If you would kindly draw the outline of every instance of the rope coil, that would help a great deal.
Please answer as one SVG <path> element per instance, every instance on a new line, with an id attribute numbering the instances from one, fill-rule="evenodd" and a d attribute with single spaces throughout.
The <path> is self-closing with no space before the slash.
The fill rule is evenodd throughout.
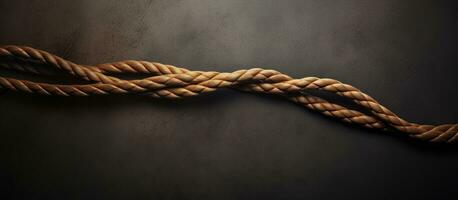
<path id="1" fill-rule="evenodd" d="M 161 98 L 175 99 L 194 96 L 214 91 L 220 88 L 230 88 L 249 92 L 281 95 L 307 108 L 348 123 L 356 124 L 368 128 L 386 130 L 393 128 L 414 138 L 434 142 L 442 142 L 453 143 L 458 141 L 458 124 L 424 125 L 409 122 L 399 117 L 394 113 L 379 103 L 373 98 L 354 87 L 329 78 L 308 77 L 296 79 L 274 70 L 255 68 L 230 72 L 200 71 L 193 71 L 183 68 L 152 62 L 131 60 L 102 64 L 91 66 L 77 64 L 47 52 L 29 47 L 21 46 L 0 46 L 0 67 L 19 72 L 36 74 L 45 77 L 50 75 L 42 72 L 41 67 L 46 66 L 59 70 L 59 74 L 68 74 L 84 80 L 87 84 L 57 84 L 43 83 L 4 77 L 0 76 L 0 89 L 47 95 L 72 96 L 104 95 L 113 94 L 135 94 Z M 318 96 L 302 92 L 306 90 L 316 90 L 329 92 L 350 100 L 367 111 L 367 113 L 352 109 L 340 104 L 330 102 Z M 123 79 L 113 76 L 120 74 L 149 74 L 147 78 L 132 80 Z"/>

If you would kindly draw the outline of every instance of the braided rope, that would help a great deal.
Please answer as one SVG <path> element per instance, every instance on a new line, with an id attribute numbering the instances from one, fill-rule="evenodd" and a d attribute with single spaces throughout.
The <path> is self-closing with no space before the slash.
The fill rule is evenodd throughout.
<path id="1" fill-rule="evenodd" d="M 335 80 L 326 78 L 308 77 L 296 79 L 274 70 L 255 68 L 230 72 L 198 71 L 191 71 L 187 69 L 153 62 L 128 60 L 91 66 L 79 65 L 47 52 L 29 47 L 19 46 L 2 46 L 0 50 L 0 67 L 18 72 L 38 74 L 45 77 L 51 75 L 41 71 L 44 65 L 58 70 L 59 74 L 69 74 L 87 82 L 86 84 L 58 84 L 42 83 L 5 77 L 0 77 L 0 89 L 48 95 L 73 96 L 103 95 L 114 94 L 137 94 L 160 98 L 167 98 L 174 99 L 199 95 L 203 93 L 214 91 L 221 88 L 230 88 L 250 92 L 281 95 L 294 102 L 307 108 L 331 117 L 368 128 L 386 130 L 390 127 L 415 138 L 433 142 L 446 142 L 450 143 L 458 141 L 458 124 L 424 125 L 409 122 L 401 118 L 379 103 L 373 98 L 354 87 Z M 348 99 L 365 109 L 366 113 L 333 103 L 314 95 L 302 93 L 306 90 L 319 90 L 329 92 Z M 147 74 L 151 77 L 133 80 L 124 79 L 113 76 L 118 74 Z"/>

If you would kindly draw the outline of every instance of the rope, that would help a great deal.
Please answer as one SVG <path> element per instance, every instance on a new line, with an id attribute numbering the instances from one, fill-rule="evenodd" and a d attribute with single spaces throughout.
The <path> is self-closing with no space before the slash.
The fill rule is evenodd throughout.
<path id="1" fill-rule="evenodd" d="M 45 68 L 57 70 L 58 75 L 68 74 L 85 81 L 85 84 L 59 84 L 43 83 L 0 76 L 0 89 L 45 95 L 78 96 L 120 94 L 134 94 L 162 98 L 176 99 L 194 96 L 224 88 L 230 88 L 248 92 L 280 95 L 300 105 L 330 117 L 371 129 L 380 129 L 386 131 L 394 128 L 398 132 L 419 139 L 434 142 L 443 142 L 452 143 L 458 141 L 458 124 L 424 125 L 409 122 L 399 117 L 367 94 L 352 86 L 333 79 L 326 78 L 308 77 L 297 79 L 273 70 L 258 68 L 239 70 L 233 72 L 193 71 L 184 68 L 152 62 L 131 60 L 101 64 L 93 66 L 79 65 L 47 52 L 24 46 L 1 46 L 0 51 L 0 67 L 22 73 L 31 73 L 46 77 L 51 75 L 44 72 Z M 326 91 L 350 100 L 365 110 L 360 111 L 335 103 L 330 102 L 318 96 L 303 92 L 310 90 Z M 148 74 L 147 78 L 131 80 L 115 77 L 120 74 Z"/>

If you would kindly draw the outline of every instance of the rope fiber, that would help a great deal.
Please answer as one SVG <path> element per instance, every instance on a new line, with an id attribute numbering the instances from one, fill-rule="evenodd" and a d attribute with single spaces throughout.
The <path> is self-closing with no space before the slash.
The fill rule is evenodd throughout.
<path id="1" fill-rule="evenodd" d="M 131 60 L 101 64 L 93 66 L 77 64 L 47 52 L 29 47 L 8 45 L 10 46 L 0 46 L 0 67 L 20 73 L 32 73 L 45 78 L 54 75 L 44 71 L 44 67 L 50 67 L 61 75 L 71 75 L 83 80 L 86 84 L 59 84 L 43 83 L 0 76 L 0 90 L 6 90 L 45 95 L 78 96 L 120 94 L 131 94 L 144 95 L 159 98 L 177 99 L 194 96 L 224 88 L 230 88 L 248 92 L 280 95 L 298 104 L 327 116 L 349 123 L 372 129 L 379 129 L 385 131 L 394 129 L 401 133 L 424 141 L 454 143 L 458 141 L 458 124 L 424 125 L 409 122 L 401 118 L 368 95 L 353 86 L 328 78 L 308 77 L 297 79 L 273 70 L 258 68 L 239 70 L 233 72 L 193 71 L 184 68 L 152 62 Z M 348 99 L 364 109 L 364 112 L 336 103 L 327 100 L 307 91 L 324 91 Z M 130 80 L 117 77 L 126 74 L 146 74 L 148 78 Z"/>

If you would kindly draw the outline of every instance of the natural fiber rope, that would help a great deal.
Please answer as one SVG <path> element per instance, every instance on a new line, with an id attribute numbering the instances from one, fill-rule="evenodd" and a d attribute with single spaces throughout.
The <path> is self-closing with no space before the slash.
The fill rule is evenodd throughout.
<path id="1" fill-rule="evenodd" d="M 223 88 L 231 88 L 251 92 L 281 95 L 299 104 L 328 116 L 347 122 L 370 128 L 386 130 L 390 127 L 415 138 L 435 142 L 458 142 L 458 124 L 430 125 L 422 125 L 409 122 L 404 120 L 380 104 L 373 98 L 354 87 L 332 79 L 312 77 L 294 79 L 277 71 L 258 68 L 229 72 L 217 72 L 191 71 L 187 69 L 158 63 L 143 61 L 124 61 L 91 66 L 79 65 L 44 51 L 28 47 L 14 46 L 4 46 L 0 48 L 1 67 L 12 70 L 37 74 L 43 76 L 49 76 L 39 67 L 49 66 L 77 77 L 88 82 L 87 84 L 59 84 L 41 83 L 4 77 L 0 77 L 0 88 L 15 91 L 48 95 L 77 96 L 116 94 L 134 94 L 145 95 L 160 98 L 169 98 L 173 99 L 193 96 Z M 368 112 L 364 113 L 326 100 L 308 93 L 303 92 L 307 90 L 320 90 L 330 92 L 348 99 L 362 107 Z M 151 74 L 148 78 L 133 80 L 122 79 L 107 74 L 128 74 L 126 73 Z"/>

